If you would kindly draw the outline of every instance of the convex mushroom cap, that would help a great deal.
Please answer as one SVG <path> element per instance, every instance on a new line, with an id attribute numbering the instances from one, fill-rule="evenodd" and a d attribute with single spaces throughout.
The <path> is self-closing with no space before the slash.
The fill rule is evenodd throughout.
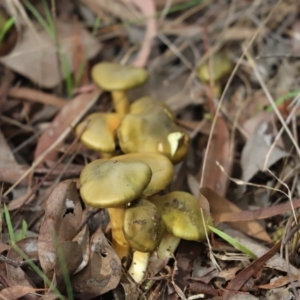
<path id="1" fill-rule="evenodd" d="M 171 181 L 173 177 L 174 171 L 174 167 L 170 160 L 165 156 L 161 154 L 157 153 L 130 153 L 123 155 L 114 157 L 117 161 L 139 162 L 143 162 L 149 166 L 152 172 L 152 176 L 150 181 L 148 185 L 143 192 L 143 196 L 149 196 L 153 195 L 162 190 L 166 188 Z"/>
<path id="2" fill-rule="evenodd" d="M 156 107 L 161 107 L 170 118 L 174 121 L 175 121 L 175 115 L 174 113 L 169 106 L 162 101 L 148 96 L 145 96 L 134 101 L 130 106 L 129 113 L 131 114 L 135 114 L 146 113 L 150 111 Z"/>
<path id="3" fill-rule="evenodd" d="M 84 131 L 81 136 L 81 142 L 89 148 L 93 150 L 102 152 L 107 153 L 112 153 L 115 149 L 115 142 L 116 130 L 119 126 L 121 122 L 121 118 L 118 114 L 112 113 L 94 113 L 90 115 L 82 122 L 76 127 L 76 134 L 80 134 L 84 130 Z M 86 125 L 86 129 L 83 129 Z"/>
<path id="4" fill-rule="evenodd" d="M 130 202 L 141 196 L 144 190 L 150 182 L 152 174 L 150 167 L 147 164 L 137 161 L 130 162 L 126 161 L 121 161 L 114 159 L 98 159 L 85 166 L 80 175 L 80 182 L 81 186 L 80 190 L 80 194 L 84 202 L 88 205 L 92 207 L 104 208 L 109 207 L 116 207 Z"/>
<path id="5" fill-rule="evenodd" d="M 225 54 L 219 53 L 211 57 L 211 62 L 212 66 L 210 70 L 210 64 L 206 62 L 205 64 L 201 65 L 198 69 L 198 76 L 201 81 L 205 83 L 209 83 L 211 79 L 216 82 L 220 81 L 221 80 L 228 75 L 229 75 L 233 68 L 233 65 L 230 59 Z"/>
<path id="6" fill-rule="evenodd" d="M 93 79 L 96 84 L 100 86 L 103 90 L 110 91 L 112 95 L 113 102 L 116 113 L 117 113 L 123 116 L 128 112 L 129 108 L 129 102 L 125 93 L 125 91 L 133 88 L 138 86 L 142 84 L 146 81 L 148 77 L 148 73 L 145 69 L 132 66 L 125 65 L 121 65 L 116 63 L 103 62 L 94 66 L 91 73 Z"/>
<path id="7" fill-rule="evenodd" d="M 165 225 L 159 212 L 154 204 L 147 200 L 141 199 L 128 208 L 126 209 L 125 213 L 123 229 L 125 237 L 132 248 L 138 251 L 143 252 L 151 252 L 155 250 L 158 246 L 162 238 L 165 229 Z"/>
<path id="8" fill-rule="evenodd" d="M 203 210 L 203 214 L 205 218 L 204 223 L 202 218 L 201 209 L 199 205 L 199 201 L 192 195 L 188 193 L 180 191 L 175 191 L 163 196 L 156 195 L 151 197 L 150 200 L 157 208 L 157 209 L 161 214 L 164 221 L 166 225 L 166 230 L 171 233 L 175 236 L 185 240 L 202 241 L 206 239 L 204 224 L 208 225 L 212 225 L 212 219 L 206 215 L 206 214 Z M 206 231 L 209 231 L 208 226 Z"/>
<path id="9" fill-rule="evenodd" d="M 135 114 L 127 114 L 123 119 L 120 126 L 117 131 L 118 136 L 121 149 L 125 153 L 130 153 L 139 152 L 144 153 L 149 152 L 160 153 L 166 155 L 174 164 L 180 161 L 184 158 L 188 151 L 189 138 L 187 134 L 177 126 L 169 116 L 167 115 L 162 107 L 156 107 L 149 111 L 150 112 Z"/>
<path id="10" fill-rule="evenodd" d="M 109 91 L 123 91 L 128 90 L 143 84 L 148 78 L 148 74 L 145 69 L 132 66 L 128 65 L 121 65 L 117 63 L 109 62 L 102 62 L 97 64 L 92 68 L 91 75 L 94 82 L 100 87 L 104 90 Z"/>

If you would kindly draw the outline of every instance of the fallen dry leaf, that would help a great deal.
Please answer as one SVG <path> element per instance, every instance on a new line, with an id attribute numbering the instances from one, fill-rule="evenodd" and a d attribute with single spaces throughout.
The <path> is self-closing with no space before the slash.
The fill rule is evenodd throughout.
<path id="1" fill-rule="evenodd" d="M 74 273 L 75 274 L 80 271 L 88 264 L 90 252 L 89 241 L 89 229 L 87 225 L 85 225 L 81 231 L 77 234 L 73 240 L 73 242 L 77 242 L 80 246 L 82 250 L 82 254 L 83 258 L 81 263 L 77 269 Z"/>
<path id="2" fill-rule="evenodd" d="M 299 281 L 299 277 L 295 275 L 291 275 L 293 276 L 284 276 L 277 279 L 268 284 L 259 285 L 258 287 L 262 289 L 267 289 L 271 290 L 274 289 L 287 285 L 291 283 L 291 281 Z"/>
<path id="3" fill-rule="evenodd" d="M 36 85 L 46 88 L 53 88 L 59 84 L 63 79 L 64 73 L 60 71 L 59 66 L 57 47 L 54 40 L 50 36 L 38 22 L 32 22 L 34 29 L 27 27 L 22 28 L 22 32 L 23 34 L 13 51 L 7 56 L 0 58 L 1 63 L 18 73 L 19 73 L 33 81 Z M 58 19 L 55 20 L 56 29 L 61 47 L 61 52 L 66 56 L 71 72 L 73 71 L 72 60 L 72 53 L 74 26 L 73 22 L 64 22 Z M 95 56 L 101 48 L 99 43 L 90 35 L 90 33 L 81 27 L 79 32 L 81 40 L 84 45 L 86 54 L 89 59 Z"/>
<path id="4" fill-rule="evenodd" d="M 232 296 L 238 292 L 249 278 L 253 276 L 256 272 L 259 272 L 265 263 L 273 257 L 280 248 L 280 243 L 278 243 L 266 253 L 262 256 L 256 260 L 243 270 L 227 285 L 226 290 L 223 295 L 222 300 L 227 300 L 232 299 Z"/>
<path id="5" fill-rule="evenodd" d="M 7 277 L 14 286 L 20 286 L 29 288 L 34 289 L 35 285 L 33 281 L 25 271 L 19 267 L 15 267 L 6 263 Z M 37 239 L 35 238 L 26 238 L 17 242 L 16 245 L 31 259 L 37 260 L 38 256 Z M 17 262 L 22 262 L 23 258 L 12 246 L 7 254 L 7 258 Z M 37 297 L 33 295 L 28 295 L 25 299 L 37 299 Z"/>
<path id="6" fill-rule="evenodd" d="M 265 246 L 264 245 L 253 238 L 249 237 L 237 230 L 232 228 L 227 225 L 221 223 L 220 228 L 220 229 L 229 235 L 248 248 L 259 258 L 269 251 L 269 248 Z M 290 270 L 291 275 L 298 275 L 298 269 L 292 265 L 287 261 L 278 253 L 268 261 L 265 266 L 269 268 L 278 270 L 283 272 L 287 272 Z"/>
<path id="7" fill-rule="evenodd" d="M 239 222 L 252 221 L 256 220 L 269 218 L 278 215 L 283 214 L 292 210 L 292 207 L 290 202 L 286 202 L 286 203 L 273 206 L 260 209 L 243 211 L 235 212 L 223 212 L 214 214 L 214 220 L 217 222 Z M 291 201 L 294 209 L 300 207 L 300 199 L 299 199 Z"/>
<path id="8" fill-rule="evenodd" d="M 210 145 L 207 146 L 208 148 L 204 150 L 207 151 L 207 157 L 202 159 L 206 159 L 205 165 L 204 174 L 202 172 L 203 167 L 201 166 L 197 175 L 197 179 L 201 178 L 201 187 L 205 187 L 210 188 L 217 193 L 222 196 L 224 196 L 227 190 L 228 178 L 225 174 L 230 174 L 232 165 L 232 153 L 230 147 L 230 134 L 226 123 L 221 116 L 217 116 L 215 127 L 214 126 L 215 131 L 211 133 L 212 135 Z M 216 115 L 216 110 L 215 105 L 211 97 L 209 97 L 209 109 L 212 116 Z M 223 172 L 216 163 L 217 162 L 222 166 L 224 171 Z"/>
<path id="9" fill-rule="evenodd" d="M 27 295 L 30 293 L 34 293 L 39 291 L 39 289 L 37 289 L 27 286 L 12 286 L 2 289 L 0 292 L 0 297 L 1 299 L 12 300 L 18 299 Z M 24 299 L 23 297 L 22 299 Z"/>
<path id="10" fill-rule="evenodd" d="M 242 151 L 241 158 L 242 176 L 242 180 L 247 182 L 259 171 L 264 171 L 264 166 L 268 168 L 282 158 L 287 156 L 289 154 L 276 146 L 273 149 L 269 154 L 269 152 L 272 142 L 274 135 L 274 125 L 270 122 L 262 122 L 256 129 L 254 134 L 248 139 Z M 265 165 L 266 160 L 267 160 L 267 164 Z"/>
<path id="11" fill-rule="evenodd" d="M 45 216 L 40 228 L 40 233 L 38 241 L 39 254 L 39 258 L 42 269 L 47 274 L 51 271 L 56 270 L 56 273 L 60 274 L 57 263 L 59 262 L 59 255 L 58 251 L 62 251 L 64 257 L 66 262 L 70 262 L 71 271 L 75 272 L 82 260 L 82 252 L 81 248 L 77 242 L 72 242 L 72 240 L 76 235 L 82 220 L 82 209 L 78 191 L 76 188 L 76 183 L 71 180 L 67 180 L 58 184 L 49 197 L 46 203 Z M 74 247 L 74 253 L 77 257 L 70 255 L 71 247 Z M 73 264 L 72 260 L 76 261 L 75 266 Z"/>
<path id="12" fill-rule="evenodd" d="M 90 257 L 88 265 L 81 271 L 76 274 L 72 277 L 72 282 L 74 290 L 74 294 L 76 298 L 88 300 L 105 293 L 115 288 L 119 283 L 121 276 L 121 262 L 113 248 L 109 244 L 101 229 L 99 227 L 92 237 L 90 245 Z"/>

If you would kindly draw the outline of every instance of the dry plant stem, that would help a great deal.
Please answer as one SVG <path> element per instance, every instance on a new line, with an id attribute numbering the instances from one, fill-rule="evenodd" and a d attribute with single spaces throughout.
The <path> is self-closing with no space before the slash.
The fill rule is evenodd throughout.
<path id="1" fill-rule="evenodd" d="M 136 251 L 133 253 L 133 257 L 132 262 L 128 270 L 128 272 L 132 278 L 133 278 L 136 283 L 141 283 L 145 276 L 150 256 L 150 252 L 146 252 L 146 253 L 138 251 Z"/>
<path id="2" fill-rule="evenodd" d="M 122 116 L 123 116 L 128 113 L 129 109 L 129 102 L 125 92 L 121 91 L 116 91 L 112 92 L 112 97 L 113 103 L 116 113 Z"/>
<path id="3" fill-rule="evenodd" d="M 111 227 L 112 233 L 112 241 L 113 247 L 121 260 L 125 259 L 125 265 L 128 260 L 129 253 L 130 247 L 123 233 L 123 227 L 125 210 L 124 206 L 119 206 L 121 207 L 107 208 L 110 218 Z"/>
<path id="4" fill-rule="evenodd" d="M 179 244 L 181 239 L 166 231 L 160 243 L 157 251 L 158 257 L 159 259 L 163 259 L 167 261 L 166 262 L 172 257 Z"/>

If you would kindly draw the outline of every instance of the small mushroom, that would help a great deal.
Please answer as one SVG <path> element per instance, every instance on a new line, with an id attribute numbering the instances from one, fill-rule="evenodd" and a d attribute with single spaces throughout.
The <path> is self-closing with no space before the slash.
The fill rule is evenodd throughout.
<path id="1" fill-rule="evenodd" d="M 126 65 L 121 65 L 117 63 L 109 62 L 103 62 L 97 64 L 92 68 L 91 75 L 94 82 L 105 91 L 109 91 L 112 93 L 112 97 L 115 110 L 117 113 L 123 116 L 128 112 L 129 108 L 129 103 L 125 93 L 125 91 L 141 85 L 146 82 L 148 78 L 148 74 L 145 69 Z"/>
<path id="2" fill-rule="evenodd" d="M 85 121 L 81 122 L 76 128 L 76 134 L 80 134 L 83 129 L 84 131 L 81 136 L 81 142 L 89 148 L 93 150 L 98 151 L 102 153 L 113 153 L 115 149 L 116 144 L 115 142 L 116 130 L 119 126 L 121 122 L 121 118 L 118 114 L 114 113 L 93 113 L 87 117 Z M 85 131 L 83 126 L 87 126 L 86 127 Z"/>
<path id="3" fill-rule="evenodd" d="M 149 152 L 165 154 L 174 164 L 180 161 L 184 158 L 188 151 L 189 138 L 187 134 L 181 130 L 165 112 L 163 108 L 158 106 L 145 113 L 133 114 L 127 114 L 123 119 L 120 126 L 117 131 L 118 136 L 121 149 L 125 153 L 136 153 L 134 152 L 143 153 Z"/>
<path id="4" fill-rule="evenodd" d="M 152 172 L 152 177 L 149 184 L 143 192 L 143 196 L 149 196 L 153 195 L 162 190 L 166 188 L 171 181 L 173 177 L 174 171 L 174 167 L 170 160 L 165 156 L 161 154 L 157 153 L 129 153 L 124 155 L 113 157 L 119 161 L 139 161 L 144 163 L 148 165 Z"/>
<path id="5" fill-rule="evenodd" d="M 211 79 L 214 83 L 214 92 L 216 96 L 219 96 L 221 92 L 221 84 L 222 80 L 228 76 L 231 72 L 233 68 L 233 65 L 230 59 L 226 55 L 221 53 L 217 53 L 210 58 L 212 62 L 208 62 L 202 65 L 198 68 L 198 78 L 204 83 L 208 85 Z"/>
<path id="6" fill-rule="evenodd" d="M 134 162 L 120 161 L 113 159 L 98 159 L 85 166 L 80 175 L 80 194 L 84 202 L 91 207 L 103 208 L 107 208 L 110 216 L 112 232 L 112 240 L 114 248 L 121 259 L 125 257 L 126 261 L 129 253 L 129 245 L 125 238 L 122 230 L 125 210 L 125 204 L 139 198 L 151 180 L 152 172 L 148 165 L 138 161 Z"/>
<path id="7" fill-rule="evenodd" d="M 154 251 L 158 246 L 163 236 L 165 229 L 165 225 L 160 214 L 154 204 L 147 200 L 141 199 L 135 203 L 125 211 L 123 230 L 126 239 L 130 245 L 134 250 L 133 259 L 128 271 L 129 273 L 135 281 L 135 282 L 140 283 L 143 279 L 148 265 L 148 261 L 150 256 L 150 252 Z"/>
<path id="8" fill-rule="evenodd" d="M 166 232 L 158 248 L 158 257 L 162 259 L 169 259 L 176 249 L 181 239 L 197 241 L 202 241 L 206 238 L 204 226 L 212 225 L 212 219 L 206 215 L 203 210 L 203 214 L 206 220 L 203 220 L 198 200 L 192 195 L 188 193 L 180 191 L 175 191 L 163 196 L 155 195 L 149 199 L 157 208 L 157 209 L 161 214 L 166 226 Z M 208 226 L 205 230 L 209 231 Z"/>

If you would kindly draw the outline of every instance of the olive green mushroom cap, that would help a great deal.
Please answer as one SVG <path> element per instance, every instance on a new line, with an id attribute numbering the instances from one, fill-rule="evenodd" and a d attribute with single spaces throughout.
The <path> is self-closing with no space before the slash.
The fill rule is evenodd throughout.
<path id="1" fill-rule="evenodd" d="M 143 252 L 151 252 L 155 250 L 158 246 L 163 236 L 165 229 L 165 225 L 160 214 L 154 204 L 147 200 L 143 199 L 135 203 L 125 211 L 123 230 L 126 239 L 132 248 L 138 251 Z"/>
<path id="2" fill-rule="evenodd" d="M 174 113 L 169 106 L 162 101 L 148 96 L 145 96 L 134 101 L 130 106 L 129 113 L 131 114 L 135 114 L 146 113 L 150 111 L 156 107 L 161 107 L 169 117 L 171 120 L 175 121 L 176 118 Z"/>
<path id="3" fill-rule="evenodd" d="M 121 65 L 117 63 L 109 62 L 102 62 L 97 64 L 92 68 L 91 75 L 94 82 L 100 87 L 104 90 L 109 91 L 124 91 L 136 87 L 145 83 L 148 78 L 148 74 L 145 69 L 127 65 Z"/>
<path id="4" fill-rule="evenodd" d="M 171 181 L 173 177 L 174 171 L 174 167 L 169 158 L 161 154 L 157 153 L 130 153 L 114 157 L 114 159 L 121 161 L 139 161 L 144 163 L 148 165 L 152 172 L 152 177 L 149 184 L 146 188 L 143 193 L 144 196 L 149 196 L 153 195 L 162 190 L 166 188 Z"/>
<path id="5" fill-rule="evenodd" d="M 175 236 L 187 240 L 202 241 L 206 238 L 201 211 L 198 200 L 192 195 L 188 193 L 179 191 L 175 191 L 163 196 L 154 196 L 149 199 L 152 203 L 154 203 L 158 210 L 161 214 L 164 221 L 166 225 L 166 230 L 171 233 Z M 203 214 L 205 218 L 205 223 L 212 226 L 212 219 L 206 215 L 203 210 Z"/>
<path id="6" fill-rule="evenodd" d="M 102 152 L 107 153 L 112 153 L 115 149 L 115 140 L 116 130 L 119 126 L 121 122 L 121 118 L 118 114 L 112 113 L 95 113 L 88 116 L 85 121 L 81 122 L 76 128 L 76 134 L 80 134 L 84 130 L 81 136 L 81 142 L 89 148 L 93 150 Z"/>
<path id="7" fill-rule="evenodd" d="M 127 114 L 123 119 L 120 126 L 117 131 L 120 147 L 124 153 L 132 153 L 136 152 L 143 153 L 150 152 L 155 153 L 160 153 L 166 156 L 174 163 L 181 161 L 188 152 L 189 136 L 175 124 L 164 111 L 162 107 L 155 107 L 149 112 L 137 114 Z"/>
<path id="8" fill-rule="evenodd" d="M 128 203 L 140 197 L 151 180 L 152 173 L 149 166 L 139 161 L 134 162 L 120 161 L 113 159 L 98 159 L 85 166 L 80 175 L 80 194 L 84 202 L 88 205 L 92 207 L 104 208 L 109 207 L 114 207 Z"/>
<path id="9" fill-rule="evenodd" d="M 206 63 L 202 65 L 198 68 L 198 75 L 199 79 L 205 83 L 209 83 L 210 79 L 210 78 L 216 82 L 220 81 L 221 80 L 228 75 L 229 75 L 233 68 L 233 64 L 229 58 L 225 54 L 219 53 L 214 55 L 211 59 L 211 62 L 212 66 L 210 71 L 210 67 L 208 63 Z"/>

